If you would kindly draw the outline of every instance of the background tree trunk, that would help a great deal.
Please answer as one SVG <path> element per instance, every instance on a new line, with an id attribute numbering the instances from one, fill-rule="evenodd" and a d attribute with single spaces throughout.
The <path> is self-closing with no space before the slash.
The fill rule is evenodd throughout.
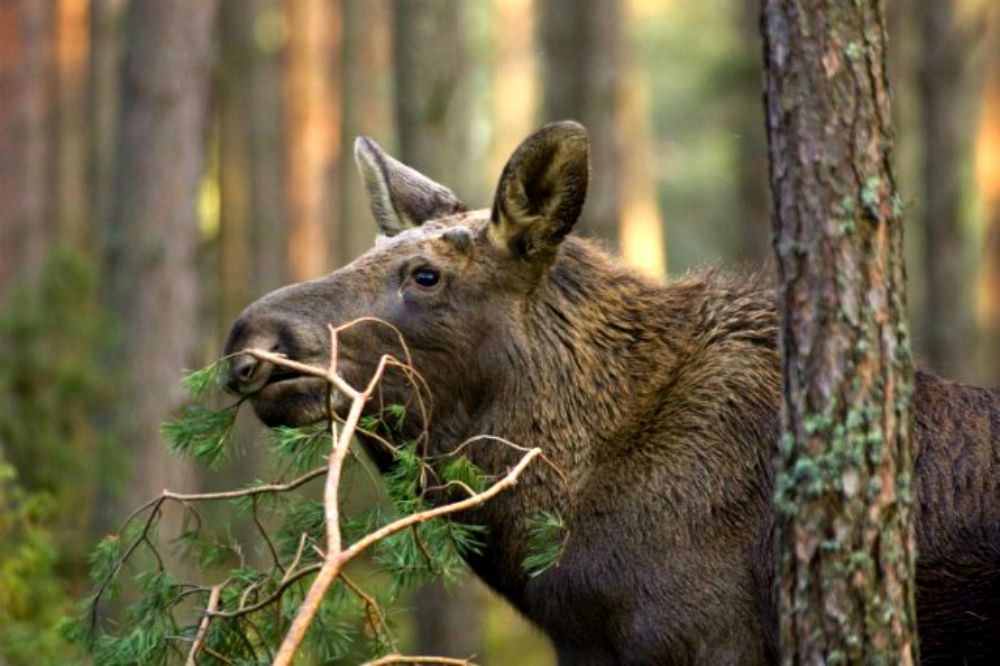
<path id="1" fill-rule="evenodd" d="M 622 201 L 621 168 L 622 140 L 618 123 L 622 89 L 621 65 L 622 53 L 622 12 L 619 0 L 580 0 L 572 4 L 557 0 L 538 0 L 539 39 L 543 60 L 542 72 L 543 122 L 574 118 L 589 129 L 592 175 L 586 205 L 576 229 L 578 233 L 601 238 L 618 245 Z"/>
<path id="2" fill-rule="evenodd" d="M 339 184 L 340 130 L 340 96 L 338 57 L 341 38 L 341 4 L 320 0 L 285 0 L 289 37 L 286 54 L 285 101 L 285 124 L 288 149 L 286 183 L 289 200 L 289 270 L 294 281 L 310 279 L 331 271 L 331 239 L 336 238 L 338 208 L 336 190 Z"/>
<path id="3" fill-rule="evenodd" d="M 121 51 L 120 26 L 125 0 L 90 0 L 89 13 L 89 58 L 87 100 L 88 148 L 88 178 L 87 182 L 90 223 L 89 235 L 92 243 L 99 247 L 111 214 L 114 179 L 114 160 L 116 155 L 117 127 L 120 99 Z"/>
<path id="4" fill-rule="evenodd" d="M 343 0 L 344 37 L 342 58 L 344 94 L 342 136 L 346 165 L 342 172 L 341 221 L 338 250 L 334 260 L 338 266 L 344 265 L 372 247 L 376 230 L 365 191 L 349 151 L 353 151 L 353 142 L 360 134 L 376 137 L 380 143 L 392 143 L 392 121 L 386 100 L 390 89 L 390 6 L 386 0 Z"/>
<path id="5" fill-rule="evenodd" d="M 471 57 L 467 31 L 467 14 L 469 4 L 460 0 L 427 0 L 423 2 L 396 0 L 393 6 L 393 41 L 396 84 L 395 115 L 401 161 L 449 186 L 465 201 L 475 201 L 484 188 L 483 160 L 478 160 L 472 144 L 472 102 L 470 92 Z M 416 598 L 416 648 L 418 653 L 462 657 L 482 653 L 480 602 L 478 589 L 467 579 L 445 591 L 442 582 L 428 584 L 418 591 Z"/>
<path id="6" fill-rule="evenodd" d="M 913 583 L 915 546 L 911 492 L 910 400 L 913 370 L 909 355 L 901 211 L 892 168 L 892 120 L 885 60 L 886 39 L 884 2 L 873 0 L 834 7 L 819 0 L 765 0 L 762 26 L 766 47 L 766 104 L 776 251 L 780 273 L 784 383 L 783 436 L 777 472 L 778 533 L 782 663 L 917 663 Z"/>
<path id="7" fill-rule="evenodd" d="M 284 191 L 285 165 L 283 146 L 282 77 L 280 57 L 283 38 L 277 31 L 282 20 L 280 0 L 223 0 L 220 6 L 221 84 L 218 97 L 220 213 L 218 270 L 221 288 L 219 313 L 221 330 L 216 337 L 221 339 L 239 312 L 251 301 L 288 282 L 286 218 Z"/>
<path id="8" fill-rule="evenodd" d="M 159 426 L 183 398 L 179 371 L 196 360 L 198 286 L 196 253 L 199 231 L 196 205 L 202 173 L 207 125 L 207 101 L 212 62 L 215 3 L 209 0 L 134 0 L 129 7 L 126 54 L 124 64 L 114 209 L 106 240 L 106 285 L 110 308 L 120 323 L 119 356 L 110 366 L 123 372 L 129 411 L 118 416 L 123 440 L 130 449 L 131 478 L 124 506 L 133 507 L 166 487 L 181 489 L 192 485 L 189 465 L 169 456 L 159 439 Z"/>
<path id="9" fill-rule="evenodd" d="M 6 0 L 0 4 L 0 302 L 14 275 L 21 275 L 29 286 L 38 284 L 52 236 L 50 189 L 52 185 L 51 133 L 53 118 L 53 31 L 55 24 L 55 0 Z"/>
<path id="10" fill-rule="evenodd" d="M 762 168 L 767 158 L 767 146 L 763 114 L 760 108 L 734 104 L 734 127 L 738 144 L 737 152 L 739 217 L 735 222 L 738 226 L 744 260 L 756 264 L 763 263 L 771 254 L 768 223 L 767 172 Z M 761 49 L 759 24 L 761 0 L 740 0 L 735 9 L 740 45 L 740 56 L 737 62 L 739 97 L 746 100 L 758 98 L 762 90 L 762 78 L 759 64 Z"/>
<path id="11" fill-rule="evenodd" d="M 963 363 L 967 350 L 965 342 L 970 334 L 969 317 L 971 299 L 963 297 L 969 280 L 963 269 L 964 236 L 961 223 L 962 149 L 963 145 L 961 120 L 965 53 L 967 37 L 957 24 L 955 0 L 936 0 L 914 3 L 920 38 L 918 77 L 923 146 L 922 166 L 923 196 L 921 208 L 923 215 L 923 270 L 926 281 L 926 304 L 922 330 L 924 352 L 933 370 L 956 378 L 963 375 Z"/>
<path id="12" fill-rule="evenodd" d="M 91 250 L 92 240 L 87 219 L 88 211 L 87 169 L 88 165 L 88 132 L 86 114 L 81 111 L 86 107 L 89 39 L 88 22 L 89 0 L 59 0 L 56 33 L 56 71 L 55 90 L 56 112 L 56 148 L 54 157 L 55 201 L 55 226 L 61 243 L 78 250 Z"/>
<path id="13" fill-rule="evenodd" d="M 989 17 L 989 30 L 986 41 L 989 60 L 986 64 L 986 75 L 983 90 L 978 133 L 976 141 L 976 177 L 984 209 L 984 225 L 977 293 L 977 317 L 984 345 L 982 367 L 988 368 L 988 375 L 985 379 L 995 385 L 1000 385 L 1000 8 L 993 7 Z"/>

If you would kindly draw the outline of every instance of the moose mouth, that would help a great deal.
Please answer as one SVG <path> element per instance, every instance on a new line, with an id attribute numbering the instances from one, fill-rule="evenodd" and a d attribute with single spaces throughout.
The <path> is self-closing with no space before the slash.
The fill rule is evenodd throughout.
<path id="1" fill-rule="evenodd" d="M 320 378 L 303 375 L 283 368 L 275 368 L 265 385 L 250 396 L 250 401 L 259 419 L 268 427 L 287 426 L 297 427 L 317 422 L 326 419 L 328 415 L 328 389 L 328 384 Z M 333 396 L 334 408 L 339 411 L 344 398 L 336 391 Z"/>

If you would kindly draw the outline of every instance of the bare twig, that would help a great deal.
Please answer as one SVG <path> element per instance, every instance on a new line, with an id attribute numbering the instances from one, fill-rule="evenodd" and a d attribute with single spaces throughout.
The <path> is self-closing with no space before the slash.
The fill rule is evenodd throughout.
<path id="1" fill-rule="evenodd" d="M 346 587 L 362 600 L 365 604 L 368 623 L 374 637 L 377 639 L 380 628 L 388 640 L 389 647 L 394 651 L 398 649 L 389 628 L 387 617 L 375 598 L 368 594 L 350 578 L 345 573 L 341 572 L 340 578 L 344 583 Z"/>
<path id="2" fill-rule="evenodd" d="M 188 654 L 186 661 L 186 666 L 197 666 L 196 658 L 198 653 L 202 648 L 204 644 L 212 618 L 212 613 L 217 608 L 223 584 L 212 586 L 210 593 L 205 613 L 202 619 L 194 641 Z"/>
<path id="3" fill-rule="evenodd" d="M 372 661 L 366 662 L 362 666 L 385 666 L 397 664 L 437 664 L 443 666 L 477 666 L 474 662 L 468 659 L 427 656 L 419 656 L 395 654 L 391 654 Z"/>
<path id="4" fill-rule="evenodd" d="M 324 377 L 343 394 L 351 398 L 350 408 L 342 429 L 338 430 L 338 422 L 331 417 L 331 428 L 334 444 L 328 463 L 328 470 L 324 488 L 324 505 L 327 542 L 326 554 L 321 567 L 295 617 L 273 662 L 277 666 L 286 666 L 291 663 L 331 584 L 340 576 L 344 566 L 365 549 L 399 531 L 432 519 L 465 510 L 488 500 L 516 483 L 517 479 L 529 463 L 542 453 L 540 449 L 530 449 L 504 477 L 486 490 L 459 501 L 405 516 L 363 537 L 346 549 L 342 547 L 338 493 L 343 464 L 366 403 L 377 388 L 388 366 L 402 367 L 401 363 L 390 355 L 383 355 L 365 388 L 360 391 L 348 385 L 336 372 L 337 356 L 337 329 L 331 328 L 331 352 L 328 371 L 310 366 L 308 374 Z M 261 354 L 260 358 L 301 371 L 282 357 Z"/>

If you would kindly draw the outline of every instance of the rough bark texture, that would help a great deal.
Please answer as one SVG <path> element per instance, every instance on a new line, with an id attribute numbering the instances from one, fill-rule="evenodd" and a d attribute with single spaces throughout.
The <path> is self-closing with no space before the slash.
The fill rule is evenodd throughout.
<path id="1" fill-rule="evenodd" d="M 51 86 L 54 0 L 11 0 L 0 3 L 0 300 L 15 275 L 23 274 L 29 285 L 37 284 L 51 238 L 51 152 L 50 137 L 53 103 Z"/>
<path id="2" fill-rule="evenodd" d="M 879 0 L 845 3 L 816 0 L 765 0 L 762 26 L 767 67 L 766 102 L 776 253 L 779 265 L 783 352 L 783 430 L 776 491 L 782 659 L 783 664 L 852 663 L 913 664 L 916 660 L 916 627 L 913 600 L 915 543 L 910 478 L 912 469 L 910 401 L 913 371 L 908 347 L 901 214 L 891 162 L 893 138 L 885 56 L 885 4 Z"/>
<path id="3" fill-rule="evenodd" d="M 159 439 L 159 426 L 183 398 L 179 378 L 181 368 L 191 367 L 199 332 L 190 323 L 196 320 L 199 291 L 195 257 L 199 231 L 196 205 L 203 165 L 215 4 L 208 0 L 137 0 L 130 3 L 122 87 L 116 183 L 112 217 L 106 239 L 106 278 L 109 304 L 119 323 L 119 356 L 111 366 L 124 374 L 129 410 L 118 415 L 124 444 L 129 448 L 132 473 L 125 504 L 132 507 L 165 487 L 184 488 L 193 478 L 177 460 L 169 457 Z"/>
<path id="4" fill-rule="evenodd" d="M 572 4 L 559 0 L 538 0 L 539 43 L 543 58 L 542 74 L 543 118 L 545 122 L 573 118 L 589 129 L 592 178 L 584 211 L 576 228 L 579 234 L 599 237 L 617 245 L 621 206 L 620 160 L 623 140 L 617 124 L 621 100 L 622 12 L 619 0 L 580 0 Z"/>
<path id="5" fill-rule="evenodd" d="M 400 160 L 437 179 L 449 183 L 460 197 L 468 201 L 479 199 L 485 178 L 472 143 L 472 111 L 470 89 L 470 48 L 467 30 L 469 5 L 462 0 L 427 0 L 423 2 L 397 0 L 394 4 L 393 25 L 394 69 L 396 78 L 395 111 Z M 482 653 L 480 601 L 477 589 L 467 581 L 446 591 L 440 582 L 429 584 L 417 593 L 416 616 L 417 652 L 463 658 Z"/>
<path id="6" fill-rule="evenodd" d="M 923 149 L 922 164 L 923 262 L 922 269 L 926 277 L 926 304 L 921 335 L 926 358 L 934 370 L 947 376 L 961 377 L 969 332 L 969 300 L 962 260 L 964 241 L 961 222 L 962 139 L 963 71 L 967 37 L 957 24 L 955 0 L 935 0 L 914 3 L 920 36 L 919 89 Z"/>

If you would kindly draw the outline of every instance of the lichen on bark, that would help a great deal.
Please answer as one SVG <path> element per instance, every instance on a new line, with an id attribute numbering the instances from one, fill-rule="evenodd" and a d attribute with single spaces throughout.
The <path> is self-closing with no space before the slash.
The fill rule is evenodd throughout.
<path id="1" fill-rule="evenodd" d="M 767 69 L 766 102 L 783 342 L 783 437 L 777 462 L 776 493 L 782 663 L 915 663 L 917 659 L 913 582 L 915 547 L 911 489 L 910 397 L 914 375 L 909 351 L 902 244 L 902 213 L 893 172 L 891 110 L 886 68 L 885 6 L 883 1 L 764 0 L 763 28 Z"/>

